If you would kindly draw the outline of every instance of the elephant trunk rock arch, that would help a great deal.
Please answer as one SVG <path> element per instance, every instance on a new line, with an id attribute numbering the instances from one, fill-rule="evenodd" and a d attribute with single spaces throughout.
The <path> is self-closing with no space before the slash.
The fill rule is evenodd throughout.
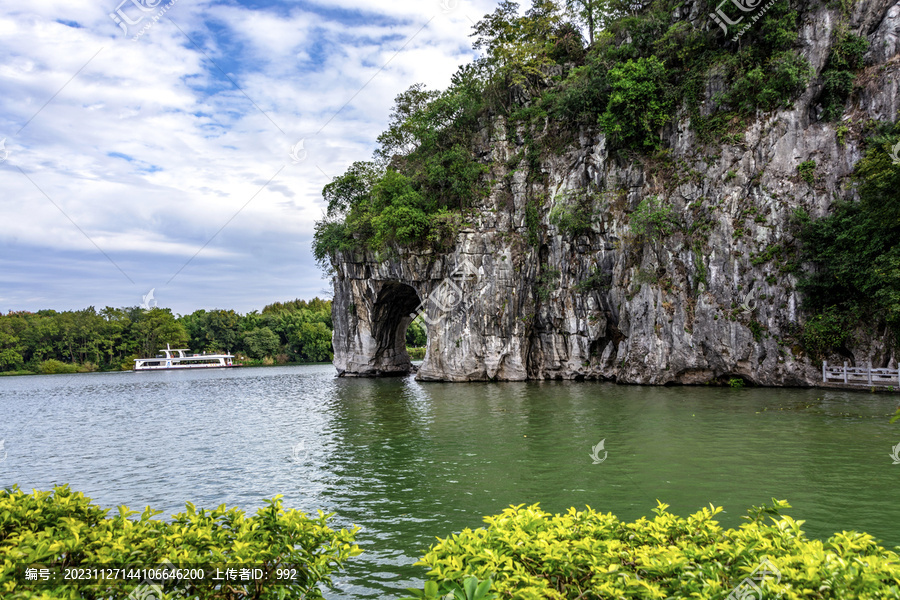
<path id="1" fill-rule="evenodd" d="M 406 349 L 405 334 L 420 300 L 416 289 L 410 285 L 396 280 L 376 281 L 346 280 L 346 285 L 335 296 L 333 311 L 334 326 L 333 343 L 335 350 L 335 365 L 340 376 L 387 376 L 408 374 L 413 368 Z M 336 292 L 340 288 L 336 281 Z"/>
<path id="2" fill-rule="evenodd" d="M 417 372 L 417 379 L 436 381 L 522 380 L 530 378 L 526 367 L 531 329 L 520 317 L 528 311 L 534 312 L 534 299 L 513 266 L 509 249 L 498 251 L 486 248 L 481 251 L 456 252 L 449 255 L 411 254 L 381 262 L 369 255 L 338 255 L 334 261 L 333 341 L 335 366 L 340 376 L 385 376 L 406 374 L 414 370 L 405 347 L 405 330 L 416 315 L 421 314 L 428 338 L 425 357 Z"/>

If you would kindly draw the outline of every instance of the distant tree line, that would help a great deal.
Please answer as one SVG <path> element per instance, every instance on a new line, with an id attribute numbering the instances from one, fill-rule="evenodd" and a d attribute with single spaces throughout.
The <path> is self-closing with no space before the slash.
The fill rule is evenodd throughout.
<path id="1" fill-rule="evenodd" d="M 274 303 L 243 315 L 231 310 L 198 310 L 188 315 L 176 315 L 168 308 L 105 308 L 99 311 L 92 307 L 76 311 L 41 310 L 36 312 L 12 311 L 5 315 L 0 314 L 0 373 L 59 373 L 85 371 L 131 369 L 135 358 L 154 356 L 169 343 L 174 348 L 188 348 L 197 353 L 231 352 L 245 364 L 284 364 L 290 362 L 327 362 L 333 360 L 331 301 L 315 298 L 309 301 L 299 300 Z M 412 358 L 422 358 L 427 335 L 422 324 L 415 320 L 406 333 L 408 347 L 420 349 Z"/>
<path id="2" fill-rule="evenodd" d="M 168 343 L 173 347 L 189 348 L 195 352 L 226 352 L 245 357 L 247 363 L 323 362 L 332 360 L 332 334 L 331 301 L 316 298 L 310 301 L 298 300 L 267 305 L 261 312 L 255 311 L 242 315 L 232 310 L 199 310 L 184 316 L 175 315 L 167 308 L 105 308 L 99 311 L 92 307 L 74 311 L 41 310 L 36 312 L 16 311 L 0 316 L 0 372 L 67 372 L 132 368 L 134 358 L 153 356 Z"/>

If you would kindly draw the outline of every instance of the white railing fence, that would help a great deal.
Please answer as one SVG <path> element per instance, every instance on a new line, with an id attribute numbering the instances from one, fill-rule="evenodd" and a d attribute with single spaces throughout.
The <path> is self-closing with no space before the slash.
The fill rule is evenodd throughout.
<path id="1" fill-rule="evenodd" d="M 900 389 L 900 369 L 878 368 L 872 368 L 870 361 L 863 367 L 850 367 L 846 361 L 840 366 L 829 365 L 827 361 L 823 361 L 822 368 L 823 383 L 841 383 L 850 385 L 879 386 L 896 386 Z"/>

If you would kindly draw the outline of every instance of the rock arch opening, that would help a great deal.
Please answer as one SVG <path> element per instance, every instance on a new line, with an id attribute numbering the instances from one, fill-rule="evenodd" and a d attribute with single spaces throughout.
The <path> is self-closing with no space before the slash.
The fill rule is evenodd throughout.
<path id="1" fill-rule="evenodd" d="M 372 312 L 372 337 L 375 343 L 374 362 L 377 374 L 387 376 L 408 374 L 413 370 L 412 363 L 406 348 L 407 330 L 414 318 L 420 303 L 419 295 L 412 286 L 394 281 L 384 283 L 376 298 Z"/>

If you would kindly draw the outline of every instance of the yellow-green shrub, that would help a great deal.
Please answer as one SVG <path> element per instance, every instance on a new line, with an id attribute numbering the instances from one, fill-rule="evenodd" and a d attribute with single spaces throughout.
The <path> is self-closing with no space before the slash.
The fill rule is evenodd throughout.
<path id="1" fill-rule="evenodd" d="M 222 505 L 212 510 L 198 509 L 188 502 L 185 512 L 174 515 L 171 523 L 153 518 L 162 512 L 147 508 L 141 515 L 121 505 L 114 517 L 68 486 L 57 486 L 52 492 L 42 491 L 26 494 L 17 488 L 0 491 L 0 595 L 4 600 L 33 599 L 124 599 L 137 590 L 140 598 L 141 580 L 109 579 L 59 583 L 24 580 L 24 567 L 39 565 L 58 571 L 71 567 L 107 567 L 153 569 L 168 563 L 186 569 L 245 566 L 263 569 L 268 576 L 281 568 L 296 568 L 298 576 L 290 584 L 275 583 L 270 576 L 267 581 L 226 585 L 208 579 L 184 581 L 183 585 L 163 584 L 165 598 L 228 599 L 321 598 L 320 584 L 331 584 L 330 574 L 341 568 L 346 559 L 361 552 L 353 542 L 357 529 L 335 531 L 326 526 L 329 516 L 320 511 L 317 519 L 295 510 L 284 510 L 279 496 L 265 501 L 267 505 L 249 517 L 242 511 Z"/>
<path id="2" fill-rule="evenodd" d="M 39 363 L 39 371 L 43 374 L 58 374 L 77 373 L 79 369 L 77 364 L 64 363 L 55 359 L 49 359 Z"/>
<path id="3" fill-rule="evenodd" d="M 668 505 L 660 503 L 652 519 L 642 518 L 629 524 L 608 513 L 570 509 L 567 513 L 554 515 L 541 510 L 538 505 L 512 507 L 495 516 L 486 517 L 487 528 L 467 529 L 433 545 L 419 564 L 430 568 L 425 592 L 416 596 L 430 598 L 429 592 L 442 591 L 471 577 L 494 581 L 491 590 L 501 598 L 530 599 L 666 599 L 673 598 L 724 599 L 766 559 L 780 572 L 780 578 L 770 577 L 764 583 L 765 598 L 806 599 L 900 599 L 900 556 L 877 545 L 868 533 L 840 532 L 824 542 L 805 538 L 800 522 L 777 513 L 790 505 L 781 500 L 772 507 L 752 508 L 749 520 L 737 529 L 724 529 L 712 518 L 723 509 L 711 506 L 683 519 L 666 511 Z M 778 516 L 765 524 L 764 517 L 768 513 Z"/>

